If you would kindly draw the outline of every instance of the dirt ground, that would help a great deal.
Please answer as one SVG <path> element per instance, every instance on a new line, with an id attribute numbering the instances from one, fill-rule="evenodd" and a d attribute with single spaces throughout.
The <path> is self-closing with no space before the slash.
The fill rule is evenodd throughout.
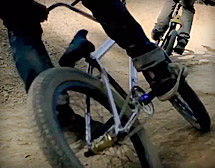
<path id="1" fill-rule="evenodd" d="M 154 101 L 155 109 L 155 114 L 145 125 L 151 140 L 158 150 L 163 166 L 167 168 L 215 168 L 215 162 L 214 158 L 215 154 L 215 95 L 215 80 L 214 76 L 215 70 L 215 7 L 196 4 L 196 11 L 190 41 L 187 48 L 195 52 L 190 55 L 186 55 L 182 57 L 174 56 L 174 60 L 181 62 L 189 67 L 189 72 L 188 81 L 192 87 L 198 94 L 205 105 L 211 117 L 212 125 L 212 129 L 210 133 L 202 134 L 191 127 L 177 112 L 168 102 L 164 102 Z M 15 69 L 7 38 L 6 29 L 0 20 L 0 119 L 0 168 L 46 168 L 50 167 L 47 161 L 40 150 L 31 130 L 30 122 L 26 108 L 26 95 L 21 81 Z M 88 39 L 98 46 L 107 38 L 100 25 L 89 20 L 64 8 L 59 8 L 50 13 L 48 21 L 43 24 L 44 34 L 43 38 L 47 49 L 54 64 L 57 65 L 57 61 L 64 51 L 75 34 L 79 29 L 84 28 L 89 31 Z M 128 0 L 127 6 L 133 15 L 143 27 L 147 35 L 150 37 L 150 32 L 152 28 L 164 0 Z M 128 85 L 128 58 L 124 50 L 116 46 L 101 60 L 107 68 L 127 91 Z M 48 6 L 56 1 L 55 0 L 40 0 Z M 145 81 L 140 77 L 141 85 L 146 86 Z M 81 8 L 85 9 L 80 5 Z"/>

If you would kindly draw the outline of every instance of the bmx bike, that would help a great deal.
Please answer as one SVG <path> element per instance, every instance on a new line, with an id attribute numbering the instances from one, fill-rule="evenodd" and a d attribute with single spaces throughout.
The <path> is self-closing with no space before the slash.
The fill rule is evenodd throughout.
<path id="1" fill-rule="evenodd" d="M 174 10 L 172 14 L 172 16 L 170 20 L 168 29 L 167 30 L 164 34 L 157 42 L 158 45 L 164 49 L 169 56 L 171 56 L 174 50 L 176 45 L 176 41 L 179 36 L 178 30 L 181 28 L 182 24 L 181 19 L 181 15 L 179 13 L 180 10 L 182 5 L 180 4 L 180 0 L 178 3 L 176 3 Z M 193 51 L 186 49 L 185 48 L 185 52 L 188 54 L 193 54 Z"/>
<path id="2" fill-rule="evenodd" d="M 115 41 L 108 39 L 85 59 L 88 66 L 86 72 L 76 68 L 66 67 L 57 67 L 51 68 L 41 73 L 33 82 L 30 88 L 28 96 L 28 103 L 33 119 L 35 131 L 38 136 L 40 142 L 40 146 L 48 160 L 53 167 L 67 168 L 92 167 L 91 162 L 98 166 L 98 160 L 103 160 L 102 167 L 108 167 L 108 165 L 113 164 L 113 160 L 119 158 L 123 168 L 127 164 L 128 167 L 143 167 L 156 168 L 161 167 L 161 163 L 157 153 L 150 141 L 142 124 L 138 118 L 139 114 L 144 114 L 147 118 L 154 113 L 154 109 L 152 101 L 155 97 L 153 89 L 147 93 L 138 85 L 137 71 L 133 65 L 132 61 L 129 57 L 129 92 L 127 93 L 105 69 L 99 60 L 114 46 Z M 169 101 L 176 109 L 192 126 L 201 131 L 206 132 L 210 130 L 210 118 L 203 104 L 184 78 L 180 83 L 179 89 L 176 95 L 172 97 Z M 57 101 L 61 94 L 66 92 L 69 96 L 70 105 L 74 112 L 84 119 L 84 124 L 73 122 L 71 124 L 77 125 L 74 129 L 64 132 L 58 120 Z M 74 6 L 80 1 L 75 1 L 73 4 L 57 3 L 49 7 L 49 11 L 57 7 L 62 6 L 66 7 L 96 22 L 94 17 Z M 80 136 L 80 132 L 85 132 Z"/>

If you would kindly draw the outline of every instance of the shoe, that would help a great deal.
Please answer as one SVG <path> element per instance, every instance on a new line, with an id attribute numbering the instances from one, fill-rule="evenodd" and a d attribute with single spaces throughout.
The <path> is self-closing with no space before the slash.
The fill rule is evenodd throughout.
<path id="1" fill-rule="evenodd" d="M 150 84 L 151 88 L 155 91 L 157 98 L 161 101 L 169 100 L 171 97 L 175 95 L 175 94 L 178 90 L 180 82 L 182 78 L 182 76 L 184 80 L 188 74 L 188 69 L 184 66 L 180 64 L 176 63 L 169 63 L 167 64 L 166 62 L 160 64 L 156 67 L 154 67 L 158 69 L 154 70 L 153 70 L 155 74 L 155 77 Z"/>
<path id="2" fill-rule="evenodd" d="M 168 65 L 166 62 L 162 62 L 160 63 L 154 67 L 148 70 L 148 74 L 149 73 L 151 77 L 150 86 L 154 92 L 158 99 L 162 101 L 167 100 L 173 96 L 177 90 L 178 89 L 176 86 L 177 81 L 176 78 L 172 77 L 171 73 L 168 70 Z"/>
<path id="3" fill-rule="evenodd" d="M 63 132 L 74 132 L 76 135 L 78 139 L 84 139 L 85 137 L 85 118 L 80 115 L 76 114 L 73 110 L 69 105 L 70 104 L 66 104 L 64 105 L 58 105 L 56 109 L 57 111 L 57 117 L 60 127 L 61 128 Z M 100 132 L 97 131 L 103 126 L 103 124 L 99 122 L 92 119 L 91 120 L 91 130 L 92 134 L 91 137 L 93 138 L 97 137 L 96 138 L 100 136 Z"/>
<path id="4" fill-rule="evenodd" d="M 160 40 L 164 33 L 160 31 L 155 28 L 154 28 L 151 33 L 151 38 L 156 41 Z"/>
<path id="5" fill-rule="evenodd" d="M 150 86 L 159 100 L 164 101 L 169 99 L 173 96 L 174 96 L 178 89 L 181 77 L 183 72 L 185 68 L 181 65 L 179 64 L 171 63 L 168 59 L 168 57 L 164 50 L 159 47 L 149 52 L 134 58 L 133 59 L 133 60 L 134 65 L 138 71 L 142 71 L 146 79 L 150 85 Z"/>
<path id="6" fill-rule="evenodd" d="M 60 125 L 61 129 L 65 130 L 66 129 L 71 130 L 76 127 L 77 123 L 80 124 L 81 127 L 85 125 L 85 119 L 83 117 L 79 117 L 79 115 L 75 114 L 72 108 L 67 104 L 63 105 L 58 105 L 56 109 L 58 113 L 57 114 L 57 118 Z"/>
<path id="7" fill-rule="evenodd" d="M 178 42 L 175 48 L 174 47 L 174 52 L 176 52 L 178 54 L 182 55 L 185 49 L 186 44 L 187 46 L 188 40 L 187 39 L 182 37 L 178 37 Z"/>

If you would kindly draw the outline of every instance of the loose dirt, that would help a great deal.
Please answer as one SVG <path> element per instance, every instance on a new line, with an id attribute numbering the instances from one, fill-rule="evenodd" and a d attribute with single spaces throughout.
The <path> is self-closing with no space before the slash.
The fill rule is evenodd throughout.
<path id="1" fill-rule="evenodd" d="M 187 48 L 194 52 L 183 57 L 173 56 L 173 60 L 183 63 L 189 67 L 189 72 L 188 81 L 192 87 L 197 93 L 205 105 L 211 117 L 212 125 L 212 129 L 210 133 L 202 134 L 191 127 L 168 102 L 164 102 L 154 101 L 155 109 L 155 114 L 145 125 L 151 140 L 157 149 L 162 162 L 163 166 L 167 168 L 215 168 L 215 132 L 214 128 L 215 124 L 215 83 L 214 79 L 215 69 L 215 8 L 203 5 L 195 4 L 196 12 L 192 29 L 191 38 Z M 18 75 L 14 66 L 11 50 L 8 43 L 6 29 L 0 20 L 0 119 L 0 167 L 5 168 L 46 168 L 50 167 L 46 159 L 41 152 L 35 139 L 30 124 L 26 103 L 26 94 L 23 88 L 23 84 Z M 64 8 L 59 8 L 50 13 L 48 21 L 43 24 L 44 33 L 43 38 L 47 49 L 54 64 L 57 65 L 57 61 L 65 50 L 72 38 L 78 30 L 84 28 L 89 31 L 88 39 L 98 46 L 107 38 L 100 25 Z M 127 7 L 142 26 L 149 37 L 157 16 L 165 0 L 128 0 Z M 116 46 L 101 60 L 108 70 L 127 91 L 128 86 L 128 58 L 124 50 Z M 48 6 L 57 1 L 51 0 L 40 0 Z M 140 82 L 143 87 L 148 87 L 145 81 L 140 74 Z M 83 10 L 87 10 L 78 4 Z"/>

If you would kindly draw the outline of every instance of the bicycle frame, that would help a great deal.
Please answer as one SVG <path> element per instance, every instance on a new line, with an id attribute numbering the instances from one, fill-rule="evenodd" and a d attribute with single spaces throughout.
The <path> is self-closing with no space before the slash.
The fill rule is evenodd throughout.
<path id="1" fill-rule="evenodd" d="M 129 88 L 130 92 L 128 95 L 125 93 L 126 100 L 125 101 L 122 109 L 120 112 L 117 110 L 110 84 L 117 90 L 117 89 L 121 89 L 119 91 L 124 93 L 124 90 L 119 88 L 114 87 L 116 85 L 120 87 L 116 82 L 107 72 L 103 67 L 100 61 L 99 60 L 114 46 L 115 42 L 111 39 L 107 39 L 97 50 L 90 54 L 95 66 L 100 72 L 102 80 L 105 86 L 108 96 L 108 98 L 111 109 L 113 115 L 114 123 L 114 128 L 112 127 L 106 132 L 110 133 L 112 136 L 116 136 L 120 133 L 125 133 L 123 132 L 129 133 L 131 127 L 139 115 L 140 111 L 140 109 L 135 106 L 130 117 L 124 127 L 122 127 L 120 118 L 125 111 L 125 106 L 127 106 L 130 98 L 131 98 L 132 94 L 132 90 L 136 87 L 138 87 L 138 79 L 137 72 L 134 66 L 130 57 L 129 58 Z M 86 123 L 89 125 L 86 125 L 86 135 L 89 135 L 86 138 L 88 144 L 88 148 L 91 149 L 91 145 L 90 124 L 90 120 L 91 118 L 89 114 L 91 110 L 87 107 L 88 111 L 85 114 Z M 94 66 L 89 63 L 89 66 L 87 72 L 92 75 Z M 144 94 L 143 96 L 147 101 L 149 98 L 148 94 Z M 151 109 L 154 110 L 153 108 L 150 108 L 150 111 L 150 112 L 145 110 L 146 113 L 150 115 L 152 114 Z M 88 101 L 87 104 L 91 104 Z M 87 100 L 90 101 L 90 99 Z"/>
<path id="2" fill-rule="evenodd" d="M 92 76 L 93 72 L 93 68 L 95 67 L 100 71 L 101 77 L 106 89 L 110 106 L 113 115 L 114 123 L 114 128 L 112 128 L 108 129 L 114 131 L 113 135 L 117 136 L 119 132 L 126 132 L 128 133 L 132 125 L 135 121 L 137 118 L 140 111 L 138 108 L 136 108 L 132 109 L 132 113 L 131 116 L 127 122 L 124 127 L 122 127 L 120 117 L 124 112 L 125 108 L 122 108 L 121 112 L 118 112 L 114 99 L 110 84 L 111 84 L 116 87 L 113 87 L 120 92 L 121 92 L 123 97 L 127 99 L 126 100 L 123 106 L 127 106 L 128 105 L 128 101 L 131 96 L 131 92 L 133 88 L 138 87 L 138 77 L 137 72 L 132 62 L 132 60 L 129 56 L 129 88 L 130 92 L 128 95 L 120 86 L 107 72 L 103 67 L 100 61 L 101 58 L 114 46 L 115 42 L 115 41 L 109 38 L 97 49 L 92 53 L 91 54 L 89 60 L 90 58 L 89 65 L 87 71 L 87 73 L 91 74 Z M 88 146 L 90 150 L 92 145 L 91 140 L 91 135 L 90 122 L 91 118 L 90 113 L 90 108 L 89 106 L 90 102 L 90 98 L 86 97 L 85 119 L 86 125 L 86 139 Z M 75 2 L 70 5 L 69 4 L 61 3 L 57 3 L 49 7 L 48 10 L 50 11 L 55 8 L 59 6 L 63 6 L 68 8 L 96 22 L 98 21 L 91 15 L 73 6 L 76 4 L 81 0 L 76 0 Z M 150 95 L 146 94 L 142 97 L 143 102 L 145 100 L 151 102 L 150 98 L 152 99 L 155 97 L 150 97 L 148 96 Z M 154 112 L 149 112 L 145 111 L 146 113 L 151 114 Z M 125 0 L 121 2 L 125 4 Z M 90 61 L 94 63 L 92 65 Z"/>

